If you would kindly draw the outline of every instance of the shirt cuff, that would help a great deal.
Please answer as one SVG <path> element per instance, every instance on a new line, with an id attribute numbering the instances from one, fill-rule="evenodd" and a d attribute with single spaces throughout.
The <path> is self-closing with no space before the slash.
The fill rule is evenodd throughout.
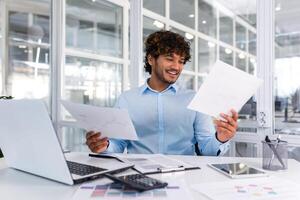
<path id="1" fill-rule="evenodd" d="M 220 141 L 217 136 L 217 132 L 215 132 L 215 137 L 220 143 L 224 143 L 228 142 L 228 140 L 224 142 Z"/>
<path id="2" fill-rule="evenodd" d="M 110 140 L 108 140 L 108 144 L 107 149 L 102 153 L 114 153 L 114 142 Z"/>
<path id="3" fill-rule="evenodd" d="M 215 144 L 216 147 L 218 147 L 217 151 L 216 149 L 217 155 L 217 156 L 222 155 L 224 155 L 229 148 L 230 142 L 229 144 L 229 140 L 225 142 L 222 142 L 217 139 L 217 131 L 215 134 L 214 140 L 213 140 Z"/>

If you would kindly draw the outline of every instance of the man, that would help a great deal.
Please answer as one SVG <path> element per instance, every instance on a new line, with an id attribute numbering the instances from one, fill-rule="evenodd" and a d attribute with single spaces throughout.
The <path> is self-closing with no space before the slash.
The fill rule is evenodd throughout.
<path id="1" fill-rule="evenodd" d="M 91 131 L 86 134 L 86 143 L 92 152 L 96 153 L 105 152 L 123 152 L 126 147 L 128 153 L 155 153 L 172 154 L 195 155 L 195 143 L 197 142 L 201 154 L 204 155 L 216 156 L 224 153 L 228 147 L 228 141 L 236 134 L 238 114 L 232 109 L 232 117 L 221 113 L 221 117 L 225 120 L 214 120 L 215 128 L 210 117 L 201 113 L 187 109 L 187 106 L 195 94 L 195 91 L 180 89 L 174 84 L 178 78 L 183 69 L 184 64 L 190 59 L 190 45 L 181 35 L 168 31 L 159 31 L 150 35 L 145 42 L 146 49 L 145 64 L 145 69 L 151 76 L 143 86 L 124 92 L 119 98 L 116 107 L 127 109 L 135 127 L 139 140 L 137 141 L 118 140 L 105 138 L 100 138 L 102 134 Z"/>

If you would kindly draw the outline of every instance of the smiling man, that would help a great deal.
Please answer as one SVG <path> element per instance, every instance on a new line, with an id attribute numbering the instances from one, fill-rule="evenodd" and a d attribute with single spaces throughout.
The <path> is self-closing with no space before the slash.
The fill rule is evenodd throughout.
<path id="1" fill-rule="evenodd" d="M 150 35 L 145 42 L 146 49 L 145 64 L 144 68 L 151 76 L 143 86 L 124 92 L 119 98 L 116 107 L 127 109 L 135 127 L 139 141 L 118 140 L 105 138 L 101 138 L 101 133 L 92 131 L 89 131 L 86 136 L 87 140 L 86 143 L 93 153 L 108 152 L 117 152 L 122 153 L 126 147 L 128 153 L 155 153 L 170 154 L 195 155 L 195 145 L 197 142 L 201 155 L 219 155 L 224 153 L 228 148 L 228 141 L 236 134 L 238 114 L 232 109 L 232 116 L 220 114 L 225 121 L 215 120 L 213 124 L 211 117 L 192 110 L 187 109 L 187 106 L 196 93 L 192 90 L 179 89 L 175 84 L 183 69 L 184 65 L 190 58 L 190 45 L 181 35 L 168 31 L 159 31 Z"/>

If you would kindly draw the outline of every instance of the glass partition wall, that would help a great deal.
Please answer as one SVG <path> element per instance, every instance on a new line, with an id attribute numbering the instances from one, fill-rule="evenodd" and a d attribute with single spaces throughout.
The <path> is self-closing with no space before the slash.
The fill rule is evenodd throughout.
<path id="1" fill-rule="evenodd" d="M 15 0 L 7 1 L 1 0 L 1 34 L 1 53 L 2 63 L 1 67 L 2 77 L 2 94 L 6 95 L 10 95 L 16 98 L 37 98 L 44 99 L 49 105 L 50 95 L 49 91 L 50 87 L 50 73 L 51 69 L 50 62 L 50 8 L 51 2 L 50 0 L 46 0 L 38 2 L 31 0 Z"/>
<path id="2" fill-rule="evenodd" d="M 110 107 L 114 106 L 117 99 L 127 84 L 123 81 L 128 80 L 128 38 L 124 42 L 124 35 L 128 33 L 128 28 L 124 23 L 125 19 L 127 20 L 126 24 L 128 24 L 128 6 L 125 1 L 111 1 L 99 0 L 95 1 L 65 0 L 65 63 L 63 71 L 62 92 L 62 99 L 77 103 L 81 103 L 99 106 Z M 64 148 L 71 150 L 86 150 L 85 141 L 85 131 L 77 128 L 69 114 L 62 108 L 62 132 L 64 140 Z"/>
<path id="3" fill-rule="evenodd" d="M 300 71 L 300 27 L 298 24 L 297 19 L 299 16 L 300 6 L 300 2 L 296 1 L 289 1 L 275 0 L 275 37 L 274 41 L 275 51 L 274 74 L 274 104 L 275 132 L 281 135 L 281 137 L 289 141 L 290 146 L 289 151 L 289 156 L 300 161 L 300 149 L 299 145 L 300 127 L 300 81 L 299 77 Z"/>
<path id="4" fill-rule="evenodd" d="M 129 63 L 128 56 L 129 1 L 90 0 L 86 1 L 76 0 L 53 1 L 49 0 L 0 0 L 0 49 L 1 95 L 12 95 L 15 99 L 26 98 L 44 99 L 48 106 L 49 112 L 54 116 L 59 116 L 57 133 L 62 140 L 63 148 L 71 150 L 85 150 L 84 139 L 84 131 L 76 127 L 74 121 L 59 103 L 60 99 L 78 103 L 90 104 L 98 106 L 114 106 L 117 98 L 123 90 L 128 88 L 128 67 Z M 56 30 L 57 26 L 51 26 L 51 8 L 55 4 L 61 8 L 52 12 L 59 16 L 62 9 L 62 16 L 59 21 L 64 22 L 62 32 L 66 34 L 62 36 L 65 43 L 61 45 L 63 56 L 63 65 L 56 67 L 53 74 L 50 52 L 52 42 L 57 42 L 51 40 L 51 32 Z M 58 94 L 58 100 L 53 93 L 51 80 L 59 83 Z M 58 113 L 51 113 L 54 109 Z"/>

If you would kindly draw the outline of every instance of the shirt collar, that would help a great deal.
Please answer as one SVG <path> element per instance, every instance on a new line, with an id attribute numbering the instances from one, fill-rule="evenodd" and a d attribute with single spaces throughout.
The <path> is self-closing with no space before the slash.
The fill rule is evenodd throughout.
<path id="1" fill-rule="evenodd" d="M 148 78 L 145 83 L 141 86 L 140 91 L 141 94 L 143 94 L 147 91 L 151 91 L 157 93 L 163 93 L 169 90 L 174 92 L 175 94 L 178 90 L 178 86 L 175 83 L 168 86 L 164 91 L 160 92 L 157 91 L 152 89 L 148 84 L 148 82 L 149 78 Z"/>

